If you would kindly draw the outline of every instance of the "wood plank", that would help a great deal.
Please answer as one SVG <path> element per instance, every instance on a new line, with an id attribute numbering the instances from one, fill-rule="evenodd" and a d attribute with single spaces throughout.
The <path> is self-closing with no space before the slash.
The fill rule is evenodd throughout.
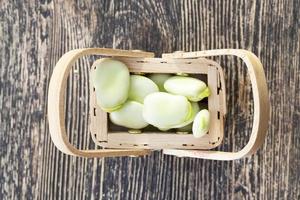
<path id="1" fill-rule="evenodd" d="M 267 199 L 299 199 L 300 129 L 300 57 L 299 0 L 290 1 L 286 0 L 244 1 L 223 0 L 211 1 L 206 0 L 132 1 L 66 1 L 58 0 L 38 1 L 28 0 L 21 3 L 17 1 L 0 1 L 0 186 L 0 199 Z M 179 50 L 188 51 L 222 48 L 241 48 L 251 50 L 261 59 L 266 71 L 272 107 L 268 136 L 263 147 L 257 154 L 248 158 L 231 162 L 223 162 L 166 156 L 156 151 L 149 157 L 131 158 L 85 159 L 63 155 L 53 146 L 48 130 L 46 107 L 47 89 L 53 67 L 61 55 L 69 50 L 81 47 L 111 47 L 125 49 L 138 49 L 155 52 L 158 57 L 162 54 Z M 224 68 L 227 99 L 227 117 L 225 121 L 224 143 L 217 149 L 227 151 L 237 151 L 248 141 L 252 122 L 253 105 L 249 79 L 246 70 L 239 60 L 223 57 L 215 58 Z M 69 116 L 66 120 L 72 143 L 81 148 L 96 148 L 89 135 L 88 118 L 89 105 L 88 66 L 92 65 L 94 58 L 85 58 L 77 63 L 69 81 L 66 110 Z"/>
<path id="2" fill-rule="evenodd" d="M 128 149 L 131 148 L 138 149 L 142 148 L 145 149 L 152 149 L 159 150 L 163 148 L 167 148 L 168 149 L 172 148 L 179 149 L 212 149 L 216 147 L 221 143 L 220 138 L 221 133 L 215 133 L 213 132 L 206 135 L 197 140 L 192 134 L 179 134 L 166 132 L 166 133 L 149 132 L 145 133 L 137 134 L 132 134 L 124 132 L 116 132 L 108 134 L 108 141 L 106 142 L 95 141 L 96 144 L 104 147 Z M 215 134 L 219 135 L 219 139 L 215 139 Z M 217 129 L 221 129 L 218 126 Z M 172 141 L 169 139 L 172 138 Z"/>

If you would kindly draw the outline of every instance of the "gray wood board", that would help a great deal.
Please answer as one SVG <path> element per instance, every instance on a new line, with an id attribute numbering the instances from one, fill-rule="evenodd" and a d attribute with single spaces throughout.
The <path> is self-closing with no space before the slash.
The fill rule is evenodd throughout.
<path id="1" fill-rule="evenodd" d="M 224 0 L 214 1 L 92 1 L 29 1 L 0 1 L 0 187 L 0 199 L 173 199 L 300 199 L 300 177 L 299 173 L 300 159 L 300 76 L 299 57 L 300 35 L 299 17 L 300 4 L 299 0 L 287 1 L 242 1 Z M 260 58 L 265 68 L 272 107 L 268 134 L 264 144 L 257 154 L 245 159 L 227 162 L 175 157 L 156 152 L 149 156 L 138 158 L 121 158 L 87 159 L 64 155 L 57 150 L 50 139 L 47 118 L 47 89 L 53 68 L 60 57 L 69 50 L 84 47 L 101 47 L 153 51 L 158 56 L 165 52 L 172 52 L 178 50 L 191 51 L 224 48 L 239 48 L 251 50 Z M 226 76 L 228 111 L 223 144 L 217 149 L 227 151 L 238 151 L 247 143 L 251 129 L 253 105 L 250 81 L 242 61 L 228 57 L 214 58 L 223 65 Z M 67 92 L 67 127 L 72 143 L 81 148 L 96 148 L 89 134 L 88 121 L 88 77 L 88 70 L 95 57 L 87 57 L 77 62 L 70 76 Z"/>

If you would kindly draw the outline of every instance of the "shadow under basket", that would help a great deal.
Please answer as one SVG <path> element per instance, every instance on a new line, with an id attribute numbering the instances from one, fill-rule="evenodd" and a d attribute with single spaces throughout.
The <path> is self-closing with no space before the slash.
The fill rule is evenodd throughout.
<path id="1" fill-rule="evenodd" d="M 50 81 L 48 99 L 48 109 L 49 127 L 52 140 L 58 149 L 67 154 L 86 157 L 142 156 L 151 153 L 151 150 L 163 150 L 163 153 L 183 157 L 190 157 L 219 160 L 231 160 L 238 159 L 253 154 L 262 144 L 267 132 L 269 117 L 269 102 L 266 81 L 262 65 L 258 58 L 249 51 L 236 49 L 226 49 L 190 52 L 176 52 L 168 54 L 163 54 L 161 58 L 154 58 L 154 53 L 135 50 L 130 51 L 125 50 L 98 48 L 89 48 L 87 49 L 78 49 L 68 52 L 62 56 L 55 67 Z M 204 101 L 210 113 L 210 125 L 208 134 L 200 138 L 196 138 L 191 134 L 181 134 L 174 129 L 164 132 L 150 128 L 142 129 L 141 133 L 135 134 L 131 133 L 127 129 L 112 125 L 109 121 L 107 113 L 101 110 L 96 101 L 94 88 L 90 85 L 90 130 L 93 141 L 104 149 L 85 150 L 77 149 L 70 143 L 66 132 L 65 123 L 65 90 L 69 73 L 75 61 L 81 57 L 88 55 L 100 55 L 112 57 L 126 64 L 130 72 L 136 74 L 166 73 L 171 74 L 185 73 L 202 80 L 206 82 L 212 94 Z M 248 144 L 241 150 L 237 152 L 226 152 L 210 150 L 221 144 L 224 134 L 224 118 L 226 114 L 226 104 L 224 74 L 221 66 L 217 62 L 203 57 L 221 56 L 219 55 L 232 55 L 237 56 L 244 61 L 249 72 L 252 87 L 254 104 L 254 114 L 253 127 Z M 93 66 L 90 70 L 95 70 Z"/>
<path id="2" fill-rule="evenodd" d="M 126 64 L 130 72 L 139 74 L 142 73 L 166 73 L 170 74 L 179 73 L 183 73 L 205 81 L 209 87 L 211 94 L 204 103 L 210 112 L 210 125 L 208 134 L 207 134 L 200 138 L 195 138 L 191 133 L 185 134 L 178 132 L 174 129 L 164 132 L 154 128 L 142 129 L 140 133 L 135 134 L 130 132 L 130 130 L 114 125 L 109 121 L 108 114 L 99 107 L 96 102 L 96 95 L 93 87 L 90 85 L 91 90 L 90 93 L 91 96 L 90 101 L 90 118 L 91 120 L 90 127 L 93 140 L 97 145 L 108 148 L 132 148 L 137 149 L 141 148 L 148 149 L 163 149 L 167 148 L 184 149 L 211 149 L 216 147 L 221 143 L 223 136 L 223 126 L 224 116 L 226 111 L 225 100 L 224 75 L 222 69 L 218 63 L 204 58 L 191 59 L 161 58 L 141 58 L 115 57 L 114 58 Z M 92 66 L 91 70 L 95 70 L 94 66 Z"/>

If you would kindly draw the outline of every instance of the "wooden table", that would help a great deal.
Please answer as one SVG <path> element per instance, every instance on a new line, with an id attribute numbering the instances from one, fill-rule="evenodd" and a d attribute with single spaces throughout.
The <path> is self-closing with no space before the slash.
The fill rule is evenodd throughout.
<path id="1" fill-rule="evenodd" d="M 300 198 L 300 151 L 300 64 L 299 47 L 300 43 L 299 0 L 289 1 L 222 1 L 142 1 L 99 1 L 89 2 L 63 0 L 54 2 L 50 0 L 38 2 L 32 1 L 0 2 L 0 147 L 0 199 L 172 199 L 287 199 L 292 200 Z M 172 52 L 177 50 L 190 51 L 224 48 L 239 48 L 251 50 L 260 58 L 265 68 L 272 107 L 268 135 L 263 146 L 258 153 L 248 158 L 229 162 L 214 161 L 168 156 L 156 151 L 150 156 L 138 158 L 121 158 L 87 159 L 63 155 L 54 146 L 49 135 L 46 110 L 47 90 L 53 67 L 61 55 L 69 50 L 83 47 L 104 47 L 126 49 L 139 49 L 155 52 L 158 57 L 164 52 Z M 225 140 L 218 150 L 237 151 L 248 142 L 251 127 L 253 104 L 250 84 L 248 75 L 240 60 L 236 60 L 229 57 L 217 58 L 224 68 L 226 76 L 228 111 L 225 132 Z M 88 120 L 88 66 L 95 60 L 91 57 L 80 60 L 76 65 L 69 80 L 67 103 L 68 118 L 66 120 L 71 142 L 80 147 L 95 148 L 89 135 Z"/>

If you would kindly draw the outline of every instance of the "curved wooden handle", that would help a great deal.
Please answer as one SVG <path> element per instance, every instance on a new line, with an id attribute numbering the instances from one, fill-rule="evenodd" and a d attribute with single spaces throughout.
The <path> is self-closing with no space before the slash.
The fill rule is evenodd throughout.
<path id="1" fill-rule="evenodd" d="M 244 50 L 236 49 L 221 49 L 219 50 L 211 50 L 195 52 L 181 53 L 168 54 L 164 54 L 163 57 L 182 58 L 205 57 L 209 56 L 232 55 L 236 56 L 242 59 L 245 63 L 249 72 L 250 76 L 250 80 L 252 85 L 254 102 L 254 117 L 252 131 L 249 142 L 247 144 L 243 149 L 237 152 L 208 151 L 198 150 L 187 150 L 165 149 L 163 152 L 167 154 L 185 157 L 191 157 L 208 159 L 219 160 L 231 160 L 238 159 L 243 157 L 248 156 L 256 152 L 258 148 L 262 145 L 266 136 L 267 131 L 268 127 L 270 106 L 268 94 L 267 84 L 262 64 L 260 61 L 252 52 Z"/>
<path id="2" fill-rule="evenodd" d="M 139 149 L 130 150 L 122 149 L 112 149 L 90 150 L 80 150 L 74 147 L 69 141 L 66 133 L 65 124 L 65 113 L 64 109 L 65 105 L 65 93 L 67 84 L 67 80 L 70 71 L 75 61 L 81 57 L 87 55 L 99 55 L 116 56 L 139 57 L 154 57 L 154 53 L 120 50 L 115 49 L 95 48 L 88 48 L 86 49 L 78 49 L 70 51 L 65 54 L 60 58 L 55 67 L 52 74 L 49 86 L 48 97 L 48 116 L 50 133 L 52 140 L 58 149 L 63 152 L 70 155 L 80 156 L 87 157 L 102 157 L 125 156 L 129 156 L 131 155 L 136 156 L 149 154 L 151 152 L 149 150 Z"/>

